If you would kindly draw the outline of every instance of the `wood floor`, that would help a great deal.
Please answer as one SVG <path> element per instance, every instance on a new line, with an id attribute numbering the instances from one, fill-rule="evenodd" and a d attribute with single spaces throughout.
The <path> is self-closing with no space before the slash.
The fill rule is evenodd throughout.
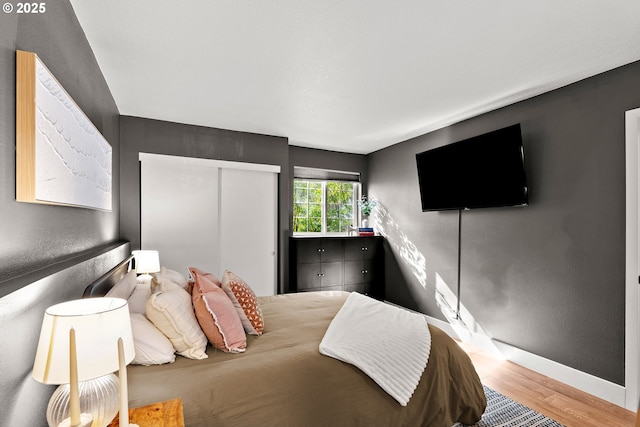
<path id="1" fill-rule="evenodd" d="M 508 361 L 496 359 L 481 350 L 460 342 L 461 347 L 469 354 L 483 383 L 489 387 L 520 403 L 545 415 L 568 427 L 635 427 L 636 414 L 620 407 L 534 372 Z"/>

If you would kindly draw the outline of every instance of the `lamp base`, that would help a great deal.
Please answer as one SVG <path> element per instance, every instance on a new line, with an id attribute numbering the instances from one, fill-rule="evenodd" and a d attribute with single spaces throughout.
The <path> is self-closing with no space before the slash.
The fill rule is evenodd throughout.
<path id="1" fill-rule="evenodd" d="M 80 414 L 80 423 L 78 424 L 73 425 L 71 424 L 71 420 L 72 419 L 68 418 L 64 420 L 59 424 L 58 423 L 58 427 L 89 427 L 92 425 L 93 421 L 93 416 L 90 414 L 89 414 L 84 413 Z"/>
<path id="2" fill-rule="evenodd" d="M 88 425 L 95 427 L 103 427 L 108 425 L 118 412 L 119 404 L 119 381 L 117 376 L 113 374 L 109 374 L 92 380 L 79 382 L 80 411 L 85 415 L 90 415 L 94 422 Z M 69 403 L 69 395 L 70 389 L 69 384 L 65 384 L 58 387 L 52 396 L 47 409 L 47 421 L 50 427 L 59 427 L 66 421 L 70 420 Z"/>

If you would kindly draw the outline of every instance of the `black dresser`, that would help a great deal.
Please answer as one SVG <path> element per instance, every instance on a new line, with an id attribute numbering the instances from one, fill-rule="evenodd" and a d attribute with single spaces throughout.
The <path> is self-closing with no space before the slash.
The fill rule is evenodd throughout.
<path id="1" fill-rule="evenodd" d="M 316 291 L 321 290 L 335 290 L 356 291 L 378 299 L 384 299 L 384 250 L 383 246 L 384 238 L 380 236 L 362 237 L 290 237 L 290 288 L 292 292 Z"/>

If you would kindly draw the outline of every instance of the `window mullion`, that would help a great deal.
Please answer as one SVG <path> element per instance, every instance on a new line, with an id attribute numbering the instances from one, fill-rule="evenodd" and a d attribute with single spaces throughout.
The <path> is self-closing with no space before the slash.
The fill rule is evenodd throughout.
<path id="1" fill-rule="evenodd" d="M 361 197 L 361 185 L 356 185 L 358 186 L 354 186 L 354 192 L 353 190 L 354 195 L 353 200 L 353 221 L 355 222 L 353 226 L 357 229 L 360 225 L 360 213 L 358 207 L 358 201 Z"/>
<path id="2" fill-rule="evenodd" d="M 326 210 L 327 192 L 327 185 L 326 181 L 322 181 L 322 208 L 321 206 L 322 213 L 322 235 L 326 235 L 327 231 L 326 218 L 327 208 Z"/>

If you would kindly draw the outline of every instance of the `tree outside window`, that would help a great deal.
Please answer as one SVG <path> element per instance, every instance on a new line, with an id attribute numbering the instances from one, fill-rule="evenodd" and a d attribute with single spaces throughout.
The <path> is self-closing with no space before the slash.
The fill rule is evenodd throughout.
<path id="1" fill-rule="evenodd" d="M 322 217 L 323 183 L 319 181 L 294 180 L 294 199 L 293 222 L 293 232 L 322 232 Z"/>
<path id="2" fill-rule="evenodd" d="M 360 183 L 336 181 L 295 180 L 294 181 L 293 233 L 340 233 L 347 234 L 348 227 L 357 223 L 357 212 L 355 205 Z"/>

